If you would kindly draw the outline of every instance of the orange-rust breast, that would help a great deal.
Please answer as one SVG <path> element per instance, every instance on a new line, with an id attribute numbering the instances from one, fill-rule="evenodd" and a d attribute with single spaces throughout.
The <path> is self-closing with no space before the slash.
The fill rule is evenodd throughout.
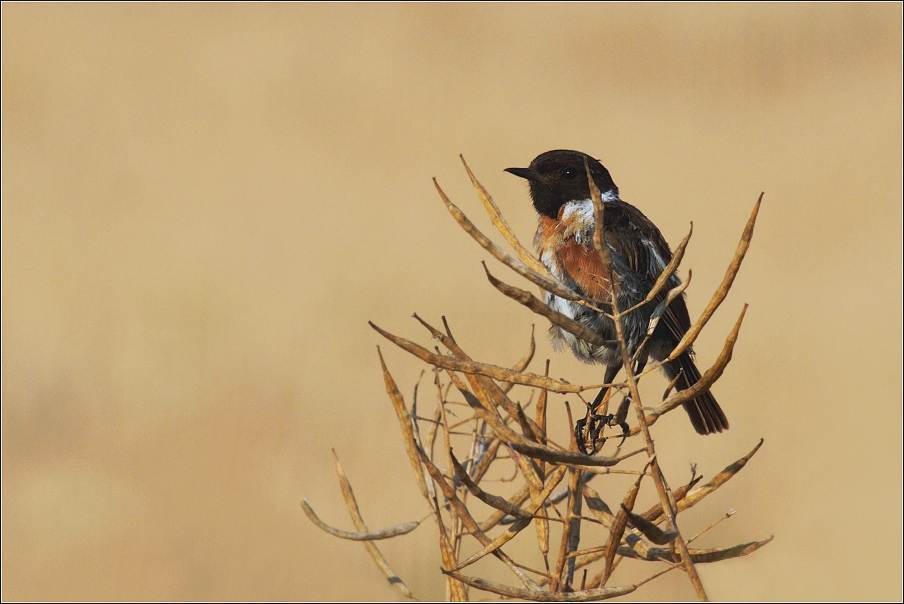
<path id="1" fill-rule="evenodd" d="M 586 248 L 571 238 L 559 245 L 556 253 L 558 264 L 584 291 L 586 295 L 595 299 L 608 301 L 610 296 L 610 274 L 605 268 L 596 250 Z"/>
<path id="2" fill-rule="evenodd" d="M 573 234 L 576 226 L 564 221 L 557 221 L 541 215 L 535 243 L 544 262 L 558 278 L 570 279 L 577 283 L 587 296 L 608 301 L 610 293 L 609 273 L 604 267 L 596 251 L 577 242 Z"/>

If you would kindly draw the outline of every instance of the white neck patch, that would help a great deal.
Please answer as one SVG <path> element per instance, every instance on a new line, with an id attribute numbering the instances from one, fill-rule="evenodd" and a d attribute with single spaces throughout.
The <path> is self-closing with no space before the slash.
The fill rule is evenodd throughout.
<path id="1" fill-rule="evenodd" d="M 565 204 L 562 213 L 561 222 L 567 222 L 572 220 L 580 222 L 586 222 L 588 221 L 592 223 L 594 214 L 592 199 L 587 199 L 570 201 Z M 619 199 L 617 194 L 612 189 L 601 194 L 601 198 L 603 202 L 611 202 Z"/>
<path id="2" fill-rule="evenodd" d="M 588 245 L 592 240 L 594 225 L 594 213 L 593 204 L 591 199 L 569 201 L 563 206 L 560 223 L 562 229 L 561 235 L 564 239 L 573 238 L 582 245 Z M 611 202 L 619 199 L 615 191 L 609 190 L 601 195 L 603 202 Z"/>

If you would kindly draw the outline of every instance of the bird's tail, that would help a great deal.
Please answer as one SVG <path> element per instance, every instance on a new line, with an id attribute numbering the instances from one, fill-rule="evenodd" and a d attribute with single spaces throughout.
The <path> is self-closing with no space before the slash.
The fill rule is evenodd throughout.
<path id="1" fill-rule="evenodd" d="M 704 435 L 729 429 L 729 423 L 724 413 L 711 392 L 707 391 L 683 405 L 696 431 Z M 670 379 L 674 379 L 676 375 L 681 374 L 676 383 L 676 389 L 681 390 L 688 389 L 700 379 L 701 375 L 689 353 L 685 351 L 674 361 L 664 367 L 666 374 Z"/>

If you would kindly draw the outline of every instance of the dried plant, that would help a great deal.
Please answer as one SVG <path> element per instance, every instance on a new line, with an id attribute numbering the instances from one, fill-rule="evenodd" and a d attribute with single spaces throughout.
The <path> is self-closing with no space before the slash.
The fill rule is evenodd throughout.
<path id="1" fill-rule="evenodd" d="M 387 392 L 398 418 L 407 453 L 421 493 L 438 528 L 440 553 L 447 582 L 447 599 L 468 601 L 470 587 L 503 597 L 552 602 L 599 600 L 623 595 L 678 567 L 685 571 L 700 600 L 708 599 L 695 565 L 744 556 L 760 548 L 772 539 L 713 549 L 692 549 L 689 543 L 735 512 L 730 511 L 688 540 L 679 527 L 678 516 L 737 475 L 764 442 L 703 484 L 693 470 L 687 484 L 672 490 L 661 469 L 650 427 L 661 417 L 712 386 L 728 364 L 746 309 L 746 304 L 715 362 L 690 389 L 671 394 L 671 384 L 656 407 L 644 407 L 638 387 L 639 379 L 662 364 L 650 363 L 636 376 L 621 328 L 622 317 L 655 299 L 677 269 L 690 239 L 689 231 L 645 301 L 630 309 L 617 308 L 618 280 L 612 283 L 612 300 L 606 312 L 614 322 L 624 361 L 625 381 L 610 385 L 602 414 L 614 392 L 627 393 L 617 415 L 623 423 L 630 402 L 637 416 L 628 438 L 641 433 L 644 444 L 630 453 L 611 456 L 582 454 L 571 432 L 567 446 L 558 443 L 547 433 L 548 393 L 571 394 L 602 388 L 602 384 L 582 386 L 549 377 L 549 360 L 543 375 L 526 372 L 536 352 L 532 334 L 528 352 L 511 368 L 473 360 L 457 343 L 444 317 L 444 332 L 415 317 L 445 349 L 431 350 L 372 325 L 386 339 L 432 366 L 437 405 L 431 418 L 417 414 L 417 386 L 409 409 L 378 348 Z M 468 175 L 494 224 L 516 252 L 517 260 L 492 242 L 453 204 L 434 180 L 438 193 L 458 224 L 495 258 L 547 292 L 599 309 L 598 302 L 585 298 L 561 283 L 519 242 L 496 205 L 465 163 Z M 364 524 L 349 483 L 337 458 L 336 465 L 342 491 L 357 532 L 340 531 L 321 522 L 305 499 L 301 503 L 306 514 L 318 527 L 340 538 L 362 541 L 385 576 L 405 597 L 415 597 L 401 579 L 391 570 L 374 542 L 412 532 L 421 520 L 374 532 Z M 724 279 L 702 314 L 665 362 L 675 358 L 693 343 L 729 291 L 751 241 L 762 193 L 752 212 Z M 499 281 L 483 265 L 492 286 L 558 326 L 594 345 L 601 337 L 583 325 L 551 309 L 529 292 Z M 536 569 L 507 555 L 503 546 L 533 524 L 544 569 Z M 599 475 L 634 474 L 637 478 L 613 510 L 589 483 Z M 662 565 L 641 582 L 617 586 L 608 585 L 613 571 L 625 558 Z M 490 555 L 510 570 L 520 584 L 514 587 L 466 574 L 470 565 Z M 520 479 L 508 487 L 521 486 L 506 498 L 487 491 L 488 474 L 512 463 Z M 588 170 L 596 224 L 594 246 L 605 264 L 610 259 L 602 238 L 604 205 Z M 637 514 L 635 503 L 644 479 L 651 479 L 660 503 Z M 582 540 L 582 529 L 590 522 L 608 530 L 607 539 L 590 544 Z M 508 395 L 516 384 L 528 387 L 531 401 L 523 405 Z M 560 546 L 550 551 L 550 523 L 562 524 Z M 461 459 L 453 453 L 452 441 L 466 443 L 467 453 Z M 481 520 L 474 499 L 495 510 Z M 681 293 L 688 282 L 666 294 L 668 302 Z M 599 560 L 598 570 L 588 580 L 588 568 Z M 652 333 L 660 313 L 654 312 L 648 332 Z M 536 393 L 532 418 L 525 412 Z M 573 428 L 570 406 L 562 405 Z M 584 569 L 578 585 L 575 581 L 577 570 Z M 449 395 L 453 386 L 462 399 Z"/>

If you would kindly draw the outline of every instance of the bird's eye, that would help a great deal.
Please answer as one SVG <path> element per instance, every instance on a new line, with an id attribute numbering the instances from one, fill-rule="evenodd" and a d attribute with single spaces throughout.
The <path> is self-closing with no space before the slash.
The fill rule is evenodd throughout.
<path id="1" fill-rule="evenodd" d="M 567 180 L 574 180 L 578 175 L 578 171 L 574 168 L 568 168 L 564 169 L 562 173 L 562 177 Z"/>

